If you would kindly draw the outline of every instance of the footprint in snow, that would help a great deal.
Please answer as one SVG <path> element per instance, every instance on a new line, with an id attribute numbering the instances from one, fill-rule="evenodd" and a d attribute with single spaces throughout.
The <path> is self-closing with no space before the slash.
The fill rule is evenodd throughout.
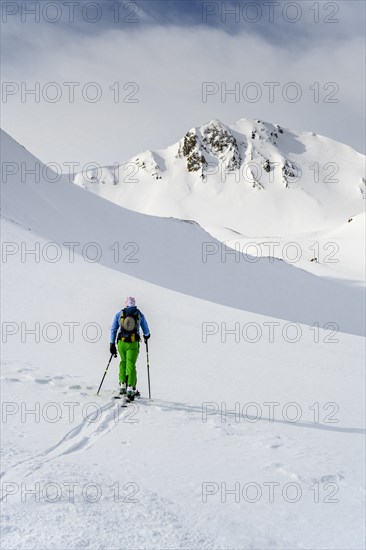
<path id="1" fill-rule="evenodd" d="M 274 449 L 276 449 L 282 446 L 283 446 L 283 444 L 281 440 L 280 436 L 276 436 L 275 440 L 268 445 L 267 444 L 267 448 Z"/>
<path id="2" fill-rule="evenodd" d="M 333 475 L 331 474 L 323 476 L 320 478 L 320 482 L 324 483 L 335 482 L 340 481 L 344 479 L 344 476 L 340 473 L 338 473 Z"/>
<path id="3" fill-rule="evenodd" d="M 25 373 L 30 372 L 36 369 L 30 368 L 20 368 L 22 369 L 17 369 L 17 372 L 20 373 Z"/>

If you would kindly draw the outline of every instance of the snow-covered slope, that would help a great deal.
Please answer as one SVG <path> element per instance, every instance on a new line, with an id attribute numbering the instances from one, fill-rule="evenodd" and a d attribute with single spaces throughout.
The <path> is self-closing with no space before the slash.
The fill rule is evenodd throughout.
<path id="1" fill-rule="evenodd" d="M 13 324 L 3 346 L 1 367 L 3 411 L 2 442 L 2 489 L 7 501 L 2 504 L 3 521 L 2 544 L 4 548 L 76 550 L 80 549 L 245 549 L 358 549 L 363 547 L 364 476 L 363 461 L 363 382 L 364 340 L 360 337 L 300 326 L 301 338 L 294 344 L 281 336 L 286 323 L 277 319 L 219 305 L 153 285 L 96 263 L 90 264 L 77 255 L 71 264 L 64 254 L 58 263 L 22 261 L 20 256 L 9 257 L 3 268 L 2 291 L 2 320 Z M 108 332 L 112 317 L 126 293 L 135 295 L 151 326 L 150 365 L 153 402 L 141 401 L 131 410 L 122 409 L 110 400 L 118 384 L 118 360 L 113 360 L 99 398 L 94 396 L 108 359 Z M 47 247 L 47 240 L 6 220 L 2 225 L 3 241 L 27 245 L 28 250 Z M 225 343 L 221 331 L 203 341 L 202 325 L 209 322 L 219 326 L 248 328 L 247 338 L 228 335 Z M 146 357 L 142 349 L 138 363 L 139 388 L 147 396 Z M 254 323 L 264 332 L 258 342 L 251 342 Z M 99 330 L 83 331 L 89 323 L 97 324 Z M 31 334 L 39 322 L 40 340 Z M 269 325 L 276 326 L 274 340 L 270 339 Z M 74 327 L 74 339 L 68 335 L 72 323 Z M 288 337 L 293 340 L 294 332 L 290 327 Z M 224 493 L 236 488 L 237 495 Z"/>
<path id="2" fill-rule="evenodd" d="M 296 132 L 267 122 L 242 119 L 230 127 L 217 120 L 192 129 L 178 142 L 164 150 L 144 152 L 124 163 L 113 167 L 91 170 L 76 175 L 75 183 L 117 204 L 148 214 L 195 220 L 203 227 L 224 228 L 252 237 L 287 236 L 332 229 L 364 210 L 365 178 L 365 157 L 348 146 L 310 132 Z"/>
<path id="3" fill-rule="evenodd" d="M 3 547 L 11 549 L 192 549 L 358 549 L 364 547 L 363 390 L 364 365 L 363 296 L 359 285 L 315 276 L 280 261 L 236 261 L 231 254 L 225 263 L 219 252 L 202 261 L 202 240 L 214 248 L 221 245 L 197 225 L 133 213 L 63 181 L 54 184 L 28 176 L 23 183 L 20 171 L 40 163 L 11 138 L 2 133 L 2 159 L 7 170 L 19 171 L 2 183 L 2 238 L 3 252 L 2 303 L 3 339 L 1 368 L 3 409 L 2 437 Z M 125 295 L 134 295 L 151 324 L 150 357 L 153 403 L 144 399 L 132 409 L 122 409 L 110 399 L 117 387 L 118 361 L 113 360 L 99 398 L 94 395 L 109 357 L 109 326 Z M 144 397 L 147 392 L 145 353 L 143 348 L 138 361 L 139 386 Z M 137 242 L 140 249 L 122 247 L 128 242 Z M 120 243 L 120 261 L 115 258 L 116 242 Z M 89 260 L 101 249 L 99 261 Z M 340 332 L 334 332 L 334 321 L 340 325 Z M 75 257 L 68 255 L 74 245 Z"/>
<path id="4" fill-rule="evenodd" d="M 2 185 L 2 215 L 61 245 L 67 245 L 67 253 L 78 252 L 107 266 L 138 278 L 196 297 L 249 311 L 306 324 L 336 322 L 341 331 L 364 335 L 364 288 L 339 280 L 326 280 L 309 274 L 283 261 L 264 258 L 258 260 L 247 254 L 232 254 L 232 250 L 225 247 L 195 224 L 169 219 L 143 215 L 117 206 L 63 180 L 53 183 L 42 177 L 43 165 L 6 134 L 2 132 L 2 156 L 8 172 L 15 172 L 8 175 Z M 36 165 L 40 166 L 40 177 L 29 173 Z M 27 170 L 29 175 L 23 183 L 21 174 Z"/>

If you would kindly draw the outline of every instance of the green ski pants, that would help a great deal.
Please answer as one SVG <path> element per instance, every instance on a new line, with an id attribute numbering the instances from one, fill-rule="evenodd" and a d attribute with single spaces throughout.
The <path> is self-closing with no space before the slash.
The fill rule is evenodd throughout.
<path id="1" fill-rule="evenodd" d="M 118 344 L 118 349 L 121 360 L 120 359 L 119 379 L 120 383 L 126 383 L 126 374 L 128 378 L 128 385 L 135 387 L 137 382 L 136 363 L 138 357 L 139 351 L 139 342 L 125 342 L 119 339 Z"/>

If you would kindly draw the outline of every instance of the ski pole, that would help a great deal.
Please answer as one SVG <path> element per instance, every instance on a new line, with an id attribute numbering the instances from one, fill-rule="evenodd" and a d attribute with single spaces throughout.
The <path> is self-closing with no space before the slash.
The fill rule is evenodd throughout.
<path id="1" fill-rule="evenodd" d="M 110 364 L 113 356 L 115 354 L 111 354 L 111 356 L 108 363 L 106 368 L 102 379 L 96 395 L 98 395 L 105 378 L 106 375 Z"/>
<path id="2" fill-rule="evenodd" d="M 151 395 L 150 380 L 149 363 L 149 359 L 148 344 L 148 340 L 145 341 L 146 346 L 147 362 L 147 368 L 148 380 L 149 398 L 151 401 Z"/>

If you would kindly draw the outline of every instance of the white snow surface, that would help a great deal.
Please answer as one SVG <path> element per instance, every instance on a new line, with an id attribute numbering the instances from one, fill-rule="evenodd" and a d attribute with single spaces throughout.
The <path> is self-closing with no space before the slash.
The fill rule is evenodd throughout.
<path id="1" fill-rule="evenodd" d="M 251 255 L 269 255 L 268 240 L 274 244 L 272 256 L 287 260 L 287 244 L 294 241 L 301 253 L 291 250 L 290 258 L 300 258 L 292 264 L 315 273 L 326 273 L 330 276 L 363 280 L 365 269 L 364 240 L 365 231 L 363 223 L 358 223 L 357 237 L 348 225 L 359 216 L 364 220 L 365 175 L 365 156 L 346 145 L 313 133 L 295 131 L 265 121 L 242 119 L 229 127 L 217 119 L 198 127 L 190 129 L 182 139 L 168 148 L 154 152 L 148 150 L 123 163 L 108 167 L 89 169 L 75 175 L 74 183 L 121 206 L 150 215 L 167 216 L 196 221 L 214 237 L 239 250 L 251 243 L 250 251 Z M 337 242 L 341 250 L 332 249 L 332 236 L 335 231 L 339 233 Z M 351 255 L 347 252 L 351 231 L 352 237 Z M 315 255 L 318 265 L 310 264 Z"/>
<path id="2" fill-rule="evenodd" d="M 280 260 L 236 261 L 232 255 L 220 256 L 222 244 L 196 224 L 144 215 L 111 203 L 64 180 L 54 183 L 30 175 L 22 182 L 21 170 L 39 161 L 3 132 L 2 136 L 2 162 L 13 163 L 14 173 L 2 181 L 2 386 L 2 544 L 4 548 L 97 549 L 355 549 L 364 548 L 364 292 L 357 273 L 335 277 L 326 270 L 312 273 Z M 144 398 L 125 410 L 112 398 L 118 387 L 118 360 L 112 361 L 99 398 L 95 394 L 109 358 L 109 326 L 126 295 L 135 296 L 151 327 L 150 362 L 152 401 L 147 398 L 146 353 L 142 344 L 138 365 L 138 385 Z M 361 216 L 346 225 L 329 224 L 333 240 L 348 238 L 350 244 L 360 238 Z M 202 242 L 220 251 L 202 260 Z M 70 258 L 70 242 L 75 243 L 75 256 Z M 97 249 L 102 256 L 91 262 Z M 115 256 L 117 242 L 120 258 Z"/>

